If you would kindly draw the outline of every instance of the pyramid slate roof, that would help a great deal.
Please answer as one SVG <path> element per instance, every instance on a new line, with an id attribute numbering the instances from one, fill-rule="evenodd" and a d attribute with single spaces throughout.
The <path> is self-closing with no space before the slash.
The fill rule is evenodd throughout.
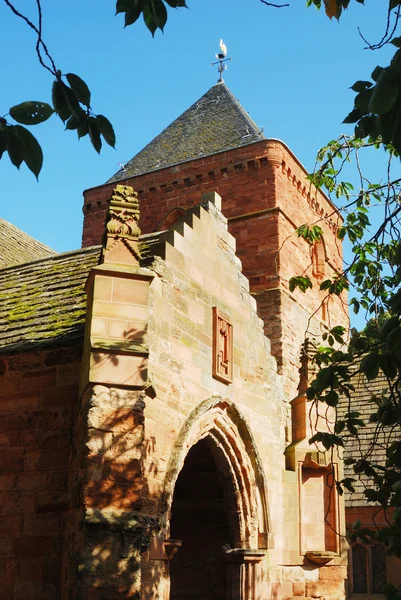
<path id="1" fill-rule="evenodd" d="M 50 248 L 3 219 L 0 219 L 0 269 L 7 267 L 50 256 L 56 254 L 54 250 Z"/>
<path id="2" fill-rule="evenodd" d="M 190 160 L 246 145 L 266 138 L 245 110 L 228 89 L 224 82 L 220 82 L 211 87 L 205 94 L 128 162 L 123 169 L 116 173 L 108 182 L 114 182 Z"/>
<path id="3" fill-rule="evenodd" d="M 83 334 L 86 310 L 86 294 L 84 288 L 90 270 L 99 263 L 101 248 L 97 246 L 71 252 L 58 254 L 39 260 L 0 270 L 0 354 L 8 354 L 72 343 L 82 338 Z"/>

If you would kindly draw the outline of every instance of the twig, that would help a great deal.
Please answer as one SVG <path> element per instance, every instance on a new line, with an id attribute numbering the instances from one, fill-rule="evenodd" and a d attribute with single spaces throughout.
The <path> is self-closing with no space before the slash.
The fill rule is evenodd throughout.
<path id="1" fill-rule="evenodd" d="M 284 4 L 280 5 L 268 2 L 265 0 L 259 0 L 263 3 L 268 6 L 274 7 L 277 8 L 288 7 L 291 5 L 287 4 Z"/>
<path id="2" fill-rule="evenodd" d="M 23 20 L 30 28 L 34 30 L 38 37 L 36 45 L 36 49 L 39 61 L 42 66 L 54 75 L 56 75 L 57 69 L 53 60 L 42 38 L 42 12 L 41 7 L 40 0 L 36 0 L 38 9 L 38 17 L 39 25 L 38 27 L 33 23 L 24 15 L 18 11 L 10 1 L 11 0 L 4 0 L 4 1 L 14 14 Z M 45 63 L 41 54 L 40 46 L 42 47 L 51 64 L 52 68 L 51 68 Z"/>
<path id="3" fill-rule="evenodd" d="M 378 43 L 374 44 L 370 44 L 367 40 L 363 35 L 359 27 L 358 28 L 358 32 L 363 41 L 368 45 L 364 49 L 376 50 L 380 48 L 391 40 L 397 28 L 400 16 L 401 5 L 398 6 L 395 15 L 395 19 L 393 27 L 390 32 L 391 9 L 391 5 L 389 5 L 387 16 L 387 20 L 385 32 L 382 38 Z"/>

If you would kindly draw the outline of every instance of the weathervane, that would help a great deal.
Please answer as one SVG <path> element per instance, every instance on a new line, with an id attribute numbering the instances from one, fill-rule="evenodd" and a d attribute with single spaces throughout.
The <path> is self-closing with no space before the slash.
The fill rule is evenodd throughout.
<path id="1" fill-rule="evenodd" d="M 212 63 L 213 67 L 215 65 L 219 65 L 218 68 L 219 76 L 218 83 L 223 82 L 223 78 L 222 75 L 227 68 L 226 62 L 232 59 L 230 58 L 226 58 L 227 52 L 227 48 L 222 39 L 220 39 L 220 52 L 214 55 L 218 59 L 216 62 Z"/>

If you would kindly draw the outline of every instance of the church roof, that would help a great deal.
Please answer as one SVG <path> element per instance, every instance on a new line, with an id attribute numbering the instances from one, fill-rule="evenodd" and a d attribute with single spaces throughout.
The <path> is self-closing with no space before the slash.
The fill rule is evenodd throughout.
<path id="1" fill-rule="evenodd" d="M 114 182 L 204 156 L 250 144 L 266 138 L 228 88 L 223 81 L 213 86 L 196 102 L 128 162 L 123 169 L 116 173 L 108 182 Z"/>
<path id="2" fill-rule="evenodd" d="M 47 347 L 59 344 L 68 344 L 82 338 L 86 309 L 86 297 L 84 286 L 90 271 L 99 261 L 101 247 L 97 246 L 72 252 L 58 254 L 36 261 L 0 270 L 0 355 Z"/>
<path id="3" fill-rule="evenodd" d="M 7 267 L 50 256 L 56 254 L 54 250 L 50 248 L 3 219 L 0 219 L 0 269 Z"/>
<path id="4" fill-rule="evenodd" d="M 365 457 L 369 460 L 373 460 L 375 464 L 384 466 L 386 459 L 386 449 L 392 436 L 390 428 L 379 429 L 377 423 L 369 422 L 370 415 L 378 409 L 371 398 L 375 396 L 379 397 L 388 387 L 387 379 L 381 371 L 378 377 L 369 382 L 363 374 L 356 374 L 352 382 L 355 387 L 352 397 L 351 410 L 359 412 L 365 426 L 359 430 L 358 437 L 344 434 L 344 458 L 361 459 Z M 368 505 L 375 506 L 368 502 L 363 492 L 371 486 L 371 482 L 363 475 L 355 475 L 352 465 L 344 464 L 344 476 L 354 479 L 353 485 L 355 492 L 351 493 L 345 492 L 347 507 L 359 507 Z M 345 397 L 339 406 L 339 417 L 343 418 L 349 410 L 348 401 Z M 398 432 L 392 432 L 395 437 Z"/>

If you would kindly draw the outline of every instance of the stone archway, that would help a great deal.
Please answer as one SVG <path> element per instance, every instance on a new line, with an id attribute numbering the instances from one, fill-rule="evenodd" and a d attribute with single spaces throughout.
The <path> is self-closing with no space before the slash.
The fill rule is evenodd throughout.
<path id="1" fill-rule="evenodd" d="M 196 558 L 196 539 L 191 540 L 186 536 L 190 555 L 188 565 L 189 573 L 184 573 L 186 558 L 177 560 L 176 568 L 172 566 L 171 572 L 176 579 L 171 590 L 171 600 L 183 600 L 190 597 L 190 589 L 187 584 L 181 585 L 184 580 L 195 582 L 196 577 L 191 578 L 190 569 L 196 569 L 196 561 L 199 560 L 199 568 L 205 571 L 208 565 L 211 574 L 220 565 L 225 564 L 225 575 L 214 580 L 209 576 L 209 587 L 202 591 L 204 600 L 241 600 L 258 600 L 258 570 L 256 566 L 262 559 L 267 548 L 271 546 L 268 505 L 264 473 L 252 435 L 244 418 L 233 403 L 220 397 L 212 397 L 199 405 L 191 414 L 181 429 L 171 457 L 165 480 L 164 494 L 161 505 L 161 521 L 166 539 L 173 543 L 172 537 L 185 527 L 185 520 L 190 518 L 184 515 L 181 520 L 174 515 L 174 511 L 188 494 L 197 477 L 207 474 L 215 489 L 204 498 L 207 510 L 219 512 L 224 523 L 213 538 L 209 540 L 210 554 L 208 563 L 205 542 L 201 544 Z M 201 471 L 196 471 L 207 454 Z M 226 587 L 225 595 L 221 596 L 222 586 Z M 219 546 L 221 555 L 215 556 Z M 209 522 L 214 522 L 211 514 Z M 196 537 L 196 527 L 192 533 Z M 180 552 L 185 553 L 184 546 Z M 191 559 L 194 564 L 189 567 Z"/>
<path id="2" fill-rule="evenodd" d="M 234 542 L 237 517 L 229 480 L 219 471 L 213 453 L 213 444 L 209 438 L 205 437 L 194 445 L 189 451 L 175 485 L 171 512 L 170 537 L 181 541 L 183 547 L 170 562 L 170 600 L 192 600 L 195 592 L 203 600 L 226 600 L 227 580 L 227 567 L 223 547 L 234 547 Z"/>

